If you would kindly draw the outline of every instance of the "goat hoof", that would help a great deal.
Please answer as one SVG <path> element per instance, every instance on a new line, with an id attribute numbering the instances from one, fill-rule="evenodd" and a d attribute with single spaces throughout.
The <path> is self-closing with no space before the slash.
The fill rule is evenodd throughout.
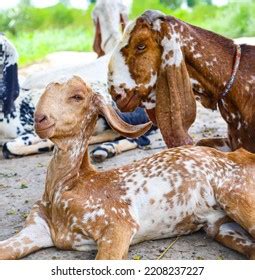
<path id="1" fill-rule="evenodd" d="M 2 148 L 2 153 L 4 158 L 7 159 L 16 158 L 21 156 L 17 155 L 16 155 L 10 152 L 8 148 L 7 143 L 4 143 L 3 147 Z"/>
<path id="2" fill-rule="evenodd" d="M 38 148 L 38 153 L 44 153 L 49 152 L 53 150 L 54 146 L 52 147 L 48 147 Z"/>
<path id="3" fill-rule="evenodd" d="M 98 163 L 102 162 L 107 158 L 115 157 L 116 153 L 114 149 L 114 145 L 111 143 L 106 143 L 102 146 L 99 146 L 93 150 L 91 152 L 91 157 L 93 160 L 93 161 Z"/>
<path id="4" fill-rule="evenodd" d="M 108 157 L 108 153 L 106 151 L 102 150 L 95 150 L 97 151 L 93 151 L 91 154 L 91 159 L 92 157 L 93 161 L 98 163 L 102 162 Z"/>

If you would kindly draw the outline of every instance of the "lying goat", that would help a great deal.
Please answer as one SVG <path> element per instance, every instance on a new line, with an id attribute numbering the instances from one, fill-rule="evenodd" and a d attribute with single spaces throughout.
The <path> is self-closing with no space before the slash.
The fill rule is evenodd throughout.
<path id="1" fill-rule="evenodd" d="M 115 49 L 109 64 L 109 86 L 114 100 L 122 111 L 131 111 L 141 104 L 145 106 L 151 119 L 157 123 L 168 147 L 180 146 L 193 143 L 188 131 L 196 117 L 196 105 L 195 98 L 201 101 L 202 105 L 207 108 L 214 109 L 219 108 L 221 114 L 228 126 L 228 138 L 220 139 L 205 139 L 199 142 L 200 145 L 206 145 L 230 151 L 243 147 L 251 152 L 255 152 L 255 132 L 254 128 L 255 118 L 255 46 L 236 44 L 231 40 L 214 33 L 189 24 L 175 18 L 156 11 L 147 11 L 134 22 L 127 26 L 123 38 Z"/>
<path id="2" fill-rule="evenodd" d="M 38 103 L 35 117 L 37 133 L 43 138 L 50 138 L 56 145 L 53 157 L 48 168 L 45 190 L 42 199 L 35 204 L 26 221 L 25 227 L 16 235 L 0 243 L 0 259 L 16 259 L 43 248 L 54 246 L 62 249 L 89 250 L 94 246 L 98 246 L 97 259 L 119 259 L 126 258 L 130 244 L 191 233 L 202 228 L 211 236 L 221 243 L 253 259 L 255 258 L 255 186 L 255 156 L 243 149 L 230 153 L 225 153 L 204 147 L 184 147 L 166 150 L 132 164 L 107 171 L 99 172 L 90 164 L 88 153 L 88 141 L 94 129 L 98 114 L 103 114 L 113 128 L 123 135 L 135 137 L 144 133 L 150 127 L 150 123 L 134 127 L 122 122 L 113 109 L 105 104 L 101 97 L 93 92 L 80 78 L 75 77 L 63 84 L 56 83 L 49 85 Z"/>

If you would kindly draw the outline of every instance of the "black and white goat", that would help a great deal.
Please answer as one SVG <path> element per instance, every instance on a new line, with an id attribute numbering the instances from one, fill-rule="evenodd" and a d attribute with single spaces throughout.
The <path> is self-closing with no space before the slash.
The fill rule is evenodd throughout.
<path id="1" fill-rule="evenodd" d="M 19 87 L 17 69 L 17 61 L 18 55 L 16 50 L 12 43 L 0 32 L 0 120 L 5 118 L 7 120 L 13 115 L 15 111 L 14 100 L 18 97 L 19 93 Z"/>

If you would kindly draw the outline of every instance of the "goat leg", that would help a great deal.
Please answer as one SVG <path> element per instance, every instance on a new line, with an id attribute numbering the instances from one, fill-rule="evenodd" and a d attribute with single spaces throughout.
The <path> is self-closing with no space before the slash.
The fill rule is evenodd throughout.
<path id="1" fill-rule="evenodd" d="M 118 225 L 110 226 L 105 230 L 105 234 L 97 241 L 98 247 L 98 252 L 96 258 L 98 260 L 120 260 L 126 258 L 127 258 L 128 252 L 129 247 L 134 233 L 134 229 L 129 226 L 125 225 L 121 224 L 123 225 Z"/>
<path id="2" fill-rule="evenodd" d="M 138 144 L 134 141 L 132 141 L 128 139 L 122 139 L 115 141 L 111 142 L 107 142 L 100 145 L 91 151 L 91 158 L 96 162 L 103 162 L 106 158 L 110 158 L 116 155 L 126 151 L 134 149 L 138 147 Z"/>
<path id="3" fill-rule="evenodd" d="M 47 152 L 51 151 L 53 147 L 53 143 L 49 140 L 43 140 L 41 139 L 37 136 L 33 134 L 27 134 L 18 137 L 15 139 L 11 141 L 4 143 L 3 148 L 3 154 L 4 158 L 8 158 L 24 156 L 32 154 Z"/>
<path id="4" fill-rule="evenodd" d="M 214 237 L 215 239 L 216 240 L 225 246 L 237 251 L 251 259 L 255 259 L 255 242 L 253 238 L 238 224 L 234 222 L 229 222 L 227 223 L 223 223 L 219 228 L 218 234 Z"/>
<path id="5" fill-rule="evenodd" d="M 89 145 L 101 143 L 109 141 L 112 141 L 120 137 L 120 135 L 112 130 L 110 129 L 103 131 L 96 135 L 92 135 L 92 136 L 89 141 Z"/>
<path id="6" fill-rule="evenodd" d="M 44 217 L 45 216 L 42 210 L 42 206 L 41 202 L 37 202 L 33 207 L 29 215 L 26 220 L 24 228 L 18 233 L 12 237 L 6 240 L 0 242 L 0 259 L 5 260 L 18 259 L 23 257 L 31 253 L 40 249 L 53 246 L 53 244 L 50 233 L 49 227 Z"/>
<path id="7" fill-rule="evenodd" d="M 223 152 L 230 152 L 231 150 L 229 143 L 229 142 L 228 138 L 206 138 L 199 140 L 196 144 L 196 146 L 205 146 L 214 148 Z"/>

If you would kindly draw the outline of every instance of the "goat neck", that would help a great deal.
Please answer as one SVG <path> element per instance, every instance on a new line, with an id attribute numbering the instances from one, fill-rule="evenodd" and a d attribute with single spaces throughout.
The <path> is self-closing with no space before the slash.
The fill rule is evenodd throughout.
<path id="1" fill-rule="evenodd" d="M 95 172 L 95 168 L 90 162 L 88 151 L 88 147 L 89 139 L 91 136 L 95 127 L 97 118 L 97 114 L 95 110 L 88 115 L 84 118 L 81 124 L 79 133 L 70 137 L 62 139 L 58 139 L 54 141 L 56 145 L 53 157 L 50 163 L 47 171 L 46 186 L 46 190 L 45 194 L 49 201 L 54 201 L 54 194 L 71 189 L 75 184 L 75 182 L 79 175 L 87 176 L 94 172 Z"/>

